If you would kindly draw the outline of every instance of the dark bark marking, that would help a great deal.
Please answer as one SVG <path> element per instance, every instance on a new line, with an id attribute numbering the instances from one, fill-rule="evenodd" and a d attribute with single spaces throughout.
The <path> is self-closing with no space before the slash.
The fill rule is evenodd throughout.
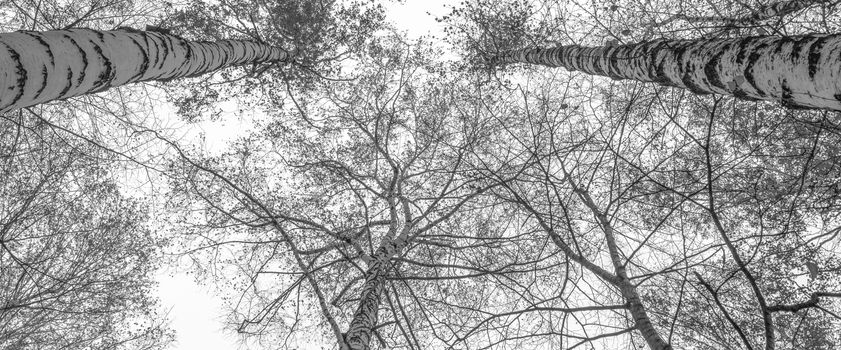
<path id="1" fill-rule="evenodd" d="M 728 43 L 723 46 L 718 54 L 714 55 L 712 59 L 707 62 L 704 67 L 704 72 L 710 84 L 711 85 L 717 88 L 726 89 L 726 85 L 721 81 L 721 76 L 718 67 L 725 52 L 730 49 L 731 45 L 732 44 Z"/>
<path id="2" fill-rule="evenodd" d="M 87 54 L 83 48 L 73 38 L 68 35 L 63 36 L 70 41 L 72 45 L 76 47 L 79 51 L 82 58 L 83 65 L 79 76 L 77 77 L 76 86 L 81 86 L 84 80 L 86 75 L 86 71 L 89 63 L 87 58 Z"/>
<path id="3" fill-rule="evenodd" d="M 15 61 L 16 67 L 16 72 L 18 76 L 16 81 L 18 90 L 15 96 L 9 105 L 13 105 L 18 102 L 23 95 L 26 82 L 27 78 L 27 72 L 23 66 L 20 57 L 19 53 L 6 44 L 4 42 L 3 44 L 9 52 L 11 57 Z M 10 90 L 14 90 L 15 86 L 7 88 Z"/>
<path id="4" fill-rule="evenodd" d="M 136 40 L 131 36 L 130 39 L 140 52 L 142 61 L 138 72 L 128 80 L 131 82 L 138 80 L 143 76 L 148 68 L 149 63 L 149 59 L 148 54 L 141 44 Z"/>
<path id="5" fill-rule="evenodd" d="M 91 40 L 90 42 L 94 50 L 99 56 L 101 61 L 105 67 L 105 68 L 98 76 L 91 90 L 92 93 L 100 92 L 110 88 L 110 82 L 115 72 L 111 61 L 103 52 L 102 47 L 98 44 Z M 97 36 L 104 45 L 104 36 L 100 32 L 96 32 Z"/>
<path id="6" fill-rule="evenodd" d="M 59 94 L 58 98 L 63 98 L 67 93 L 69 91 L 73 84 L 73 72 L 71 68 L 67 66 L 67 77 L 66 75 L 67 82 Z"/>
<path id="7" fill-rule="evenodd" d="M 45 89 L 47 85 L 48 81 L 48 71 L 46 65 L 42 65 L 42 83 L 41 85 L 36 92 L 34 99 L 35 99 L 39 98 L 42 93 Z"/>
<path id="8" fill-rule="evenodd" d="M 736 64 L 740 65 L 743 64 L 748 55 L 747 49 L 753 42 L 755 38 L 750 37 L 742 39 L 739 44 L 739 51 L 736 58 Z"/>
<path id="9" fill-rule="evenodd" d="M 624 50 L 627 47 L 623 45 L 619 47 L 611 47 L 607 53 L 608 55 L 608 76 L 616 80 L 624 78 L 620 74 L 621 71 L 619 67 L 619 63 L 620 59 L 623 59 L 620 55 Z M 626 59 L 627 59 L 627 54 L 624 58 Z"/>
<path id="10" fill-rule="evenodd" d="M 152 66 L 153 68 L 158 69 L 162 66 L 163 62 L 160 56 L 162 50 L 160 45 L 159 45 L 156 37 L 153 37 L 153 34 L 148 33 L 144 31 L 144 35 L 149 42 L 155 47 L 155 61 Z"/>
<path id="11" fill-rule="evenodd" d="M 799 60 L 801 51 L 808 41 L 809 42 L 812 38 L 813 40 L 813 36 L 806 36 L 794 41 L 794 43 L 792 49 L 792 56 L 791 58 L 793 63 L 796 63 L 797 60 Z"/>
<path id="12" fill-rule="evenodd" d="M 35 39 L 40 44 L 45 47 L 45 50 L 49 58 L 51 66 L 55 69 L 55 58 L 50 46 L 43 38 L 43 36 L 38 32 L 28 32 L 28 31 L 23 33 Z"/>
<path id="13" fill-rule="evenodd" d="M 168 58 L 170 54 L 171 50 L 170 48 L 172 44 L 171 40 L 167 36 L 159 34 L 163 39 L 164 39 L 162 43 L 163 57 L 160 63 L 161 63 L 161 67 L 162 69 L 164 65 Z"/>
<path id="14" fill-rule="evenodd" d="M 808 67 L 809 77 L 813 80 L 818 70 L 818 66 L 821 56 L 821 51 L 828 37 L 822 37 L 814 42 L 809 48 L 808 63 Z"/>
<path id="15" fill-rule="evenodd" d="M 760 51 L 768 46 L 768 44 L 761 44 L 755 48 L 748 58 L 748 61 L 743 72 L 746 81 L 756 92 L 760 97 L 765 97 L 767 93 L 758 88 L 756 84 L 756 80 L 753 72 L 753 68 L 756 63 L 761 56 Z"/>
<path id="16" fill-rule="evenodd" d="M 782 100 L 785 104 L 786 101 L 791 101 L 792 99 L 792 91 L 788 82 L 785 78 L 781 82 L 782 96 Z"/>

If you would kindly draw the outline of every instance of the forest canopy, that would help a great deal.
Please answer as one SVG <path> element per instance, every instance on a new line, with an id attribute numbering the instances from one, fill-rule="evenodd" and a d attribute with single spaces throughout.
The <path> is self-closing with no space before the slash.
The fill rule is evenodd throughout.
<path id="1" fill-rule="evenodd" d="M 841 11 L 834 0 L 682 1 L 472 0 L 437 5 L 410 1 L 303 0 L 137 1 L 113 0 L 15 0 L 0 3 L 0 276 L 0 349 L 163 349 L 179 347 L 177 330 L 157 288 L 160 276 L 173 271 L 204 286 L 223 301 L 225 315 L 218 327 L 249 349 L 323 348 L 328 349 L 834 349 L 841 346 Z M 430 10 L 430 29 L 394 19 L 395 10 L 409 5 Z"/>

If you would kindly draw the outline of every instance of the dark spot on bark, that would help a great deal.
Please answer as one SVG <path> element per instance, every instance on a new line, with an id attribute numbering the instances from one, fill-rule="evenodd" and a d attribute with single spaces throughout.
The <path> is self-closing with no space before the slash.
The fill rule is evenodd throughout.
<path id="1" fill-rule="evenodd" d="M 647 43 L 645 49 L 648 60 L 647 69 L 648 67 L 648 75 L 652 80 L 656 81 L 658 74 L 658 70 L 659 66 L 657 62 L 657 55 L 661 46 L 665 44 L 661 41 L 656 43 Z"/>
<path id="2" fill-rule="evenodd" d="M 656 66 L 656 73 L 653 81 L 659 84 L 669 86 L 676 86 L 676 84 L 669 79 L 669 78 L 665 73 L 665 62 L 662 62 Z"/>
<path id="3" fill-rule="evenodd" d="M 148 54 L 142 45 L 133 38 L 131 36 L 130 39 L 136 47 L 137 47 L 141 54 L 141 64 L 138 72 L 134 76 L 129 79 L 130 82 L 141 78 L 145 73 L 148 68 L 149 62 Z"/>
<path id="4" fill-rule="evenodd" d="M 612 48 L 610 53 L 609 60 L 609 66 L 610 70 L 607 72 L 610 77 L 617 80 L 622 79 L 620 65 L 619 61 L 623 58 L 621 54 L 626 51 L 626 46 L 621 46 Z"/>
<path id="5" fill-rule="evenodd" d="M 154 48 L 155 52 L 155 61 L 151 63 L 153 63 L 152 67 L 155 68 L 159 68 L 162 64 L 162 60 L 160 56 L 161 51 L 161 47 L 158 43 L 155 37 L 152 37 L 152 35 L 145 32 L 144 31 L 144 35 Z"/>
<path id="6" fill-rule="evenodd" d="M 114 71 L 111 61 L 104 55 L 101 47 L 95 43 L 91 42 L 94 50 L 100 57 L 105 69 L 101 71 L 99 75 L 97 76 L 97 80 L 94 84 L 91 92 L 98 92 L 106 90 L 110 87 L 110 82 L 113 77 Z"/>
<path id="7" fill-rule="evenodd" d="M 748 61 L 743 72 L 746 81 L 756 92 L 760 97 L 766 96 L 766 92 L 758 88 L 756 84 L 755 76 L 753 73 L 753 68 L 757 60 L 761 57 L 760 50 L 768 46 L 767 44 L 763 44 L 756 47 L 754 51 L 752 52 L 748 58 Z"/>
<path id="8" fill-rule="evenodd" d="M 609 61 L 611 59 L 609 55 L 610 48 L 604 48 L 599 56 L 594 58 L 593 70 L 590 74 L 603 75 L 607 75 L 608 70 L 605 66 L 605 62 Z"/>
<path id="9" fill-rule="evenodd" d="M 704 67 L 704 73 L 707 79 L 712 86 L 723 89 L 727 88 L 721 80 L 720 73 L 717 68 L 720 63 L 721 59 L 724 54 L 731 46 L 730 44 L 724 45 L 719 53 L 713 56 L 713 58 L 706 63 Z"/>
<path id="10" fill-rule="evenodd" d="M 781 83 L 782 96 L 782 100 L 788 100 L 792 99 L 792 91 L 788 82 L 786 79 L 783 79 Z"/>
<path id="11" fill-rule="evenodd" d="M 804 46 L 814 38 L 813 36 L 804 36 L 794 41 L 792 48 L 792 62 L 796 63 L 796 61 L 800 59 L 800 54 Z"/>
<path id="12" fill-rule="evenodd" d="M 229 47 L 229 51 L 226 51 L 226 64 L 230 63 L 230 59 L 235 51 L 235 50 L 234 46 L 229 42 L 231 41 L 224 41 L 224 45 L 225 44 Z M 559 58 L 559 62 L 563 62 L 562 57 L 563 48 L 556 48 L 556 54 Z"/>
<path id="13" fill-rule="evenodd" d="M 45 51 L 49 57 L 50 63 L 54 68 L 55 66 L 55 58 L 50 46 L 43 38 L 43 36 L 38 32 L 30 32 L 28 31 L 24 33 L 29 36 L 34 38 L 40 44 L 45 47 Z"/>
<path id="14" fill-rule="evenodd" d="M 817 40 L 810 46 L 809 50 L 808 63 L 808 67 L 809 77 L 813 80 L 817 72 L 819 63 L 821 56 L 821 51 L 827 41 L 828 37 L 824 37 Z"/>
<path id="15" fill-rule="evenodd" d="M 14 90 L 16 87 L 18 90 L 15 96 L 12 100 L 6 107 L 9 105 L 13 105 L 19 101 L 23 95 L 25 86 L 27 79 L 27 72 L 23 66 L 23 64 L 21 61 L 19 53 L 4 43 L 4 45 L 9 52 L 10 56 L 15 63 L 16 68 L 15 69 L 17 76 L 16 82 L 17 86 L 10 87 L 9 90 Z"/>
<path id="16" fill-rule="evenodd" d="M 87 54 L 75 40 L 71 37 L 67 35 L 63 36 L 70 41 L 72 45 L 76 47 L 79 51 L 81 58 L 82 56 L 82 61 L 83 65 L 79 75 L 76 80 L 76 86 L 80 86 L 83 82 L 85 78 L 86 74 L 86 70 L 89 63 L 87 58 Z"/>
<path id="17" fill-rule="evenodd" d="M 686 88 L 692 92 L 698 95 L 706 95 L 712 93 L 710 92 L 705 90 L 700 86 L 693 81 L 690 74 L 685 74 L 681 79 Z"/>
<path id="18" fill-rule="evenodd" d="M 222 60 L 223 60 L 222 64 L 225 65 L 229 64 L 230 52 L 229 50 L 231 46 L 229 42 L 227 41 L 223 41 L 222 44 L 223 45 L 229 49 L 222 48 L 220 49 L 223 56 Z M 557 55 L 557 50 L 555 50 L 555 54 Z"/>
<path id="19" fill-rule="evenodd" d="M 794 101 L 793 97 L 793 93 L 787 80 L 784 79 L 781 84 L 782 91 L 781 102 L 785 107 L 792 109 L 803 109 L 803 107 Z"/>
<path id="20" fill-rule="evenodd" d="M 747 47 L 756 39 L 752 37 L 747 37 L 739 42 L 739 51 L 736 57 L 736 64 L 740 64 L 739 65 L 743 64 L 748 55 Z"/>
<path id="21" fill-rule="evenodd" d="M 163 52 L 163 56 L 160 63 L 160 67 L 162 68 L 167 60 L 170 53 L 170 48 L 172 44 L 172 43 L 169 37 L 163 36 L 164 41 L 162 47 L 161 45 Z"/>
<path id="22" fill-rule="evenodd" d="M 63 98 L 67 93 L 72 86 L 73 85 L 73 81 L 72 76 L 73 78 L 73 72 L 71 68 L 67 66 L 67 74 L 66 78 L 67 82 L 62 90 L 59 94 L 58 98 Z"/>
<path id="23" fill-rule="evenodd" d="M 778 39 L 776 49 L 775 47 L 774 53 L 778 55 L 782 54 L 783 48 L 786 44 L 791 43 L 796 41 L 788 37 L 782 37 Z"/>
<path id="24" fill-rule="evenodd" d="M 48 71 L 46 65 L 42 66 L 42 83 L 35 95 L 34 98 L 35 99 L 39 98 L 42 92 L 43 92 L 47 85 L 48 81 Z"/>
<path id="25" fill-rule="evenodd" d="M 185 59 L 181 66 L 188 65 L 191 60 L 192 60 L 193 56 L 192 47 L 187 42 L 182 40 L 181 45 L 185 48 L 186 52 Z"/>

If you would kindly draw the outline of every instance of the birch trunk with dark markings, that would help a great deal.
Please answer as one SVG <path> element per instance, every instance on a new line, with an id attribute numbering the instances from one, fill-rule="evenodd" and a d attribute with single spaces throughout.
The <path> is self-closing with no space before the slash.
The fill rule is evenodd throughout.
<path id="1" fill-rule="evenodd" d="M 718 94 L 731 95 L 741 99 L 778 101 L 790 107 L 841 111 L 841 34 L 784 37 L 774 36 L 761 36 L 725 39 L 676 40 L 657 40 L 632 44 L 596 47 L 567 46 L 513 50 L 489 58 L 490 64 L 530 63 L 581 71 L 590 74 L 606 76 L 616 79 L 628 79 L 684 88 L 698 94 Z"/>
<path id="2" fill-rule="evenodd" d="M 0 113 L 37 104 L 106 90 L 111 87 L 136 82 L 157 80 L 161 81 L 204 74 L 224 67 L 248 63 L 287 61 L 291 56 L 286 50 L 253 41 L 243 40 L 225 40 L 214 42 L 187 41 L 175 35 L 126 29 L 103 31 L 84 29 L 39 32 L 31 31 L 0 34 Z"/>
<path id="3" fill-rule="evenodd" d="M 378 321 L 378 312 L 389 271 L 391 271 L 393 257 L 401 252 L 408 242 L 409 227 L 405 227 L 400 235 L 392 241 L 383 243 L 374 254 L 366 272 L 365 281 L 361 293 L 359 304 L 345 336 L 346 350 L 368 350 L 370 341 Z"/>

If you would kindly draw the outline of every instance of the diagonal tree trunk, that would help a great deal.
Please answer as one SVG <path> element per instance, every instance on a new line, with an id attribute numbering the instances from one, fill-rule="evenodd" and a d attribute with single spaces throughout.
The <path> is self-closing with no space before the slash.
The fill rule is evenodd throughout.
<path id="1" fill-rule="evenodd" d="M 841 34 L 784 37 L 764 36 L 726 39 L 672 40 L 657 40 L 632 44 L 597 47 L 563 46 L 548 49 L 534 48 L 509 51 L 489 58 L 490 64 L 530 63 L 581 71 L 590 74 L 606 76 L 616 79 L 629 79 L 688 89 L 699 94 L 725 94 L 744 99 L 779 101 L 791 107 L 841 111 Z"/>
<path id="2" fill-rule="evenodd" d="M 378 312 L 386 282 L 386 278 L 391 270 L 393 257 L 399 254 L 408 242 L 408 226 L 401 235 L 392 241 L 383 243 L 374 254 L 367 270 L 358 307 L 345 335 L 346 350 L 367 350 L 375 327 L 378 321 Z"/>
<path id="3" fill-rule="evenodd" d="M 163 80 L 199 75 L 232 65 L 290 60 L 291 56 L 286 50 L 249 40 L 225 40 L 214 42 L 187 41 L 177 36 L 156 32 L 147 32 L 129 29 L 102 31 L 86 29 L 65 30 L 40 32 L 31 31 L 0 34 L 0 113 L 41 103 L 106 90 L 111 87 L 139 81 Z"/>
<path id="4" fill-rule="evenodd" d="M 587 190 L 580 188 L 572 179 L 571 174 L 564 169 L 564 175 L 573 190 L 594 216 L 601 227 L 617 279 L 616 285 L 627 302 L 636 327 L 652 350 L 672 350 L 673 348 L 660 334 L 653 324 L 634 284 L 628 276 L 623 259 L 616 241 L 616 236 L 613 227 L 605 212 L 599 209 Z"/>

